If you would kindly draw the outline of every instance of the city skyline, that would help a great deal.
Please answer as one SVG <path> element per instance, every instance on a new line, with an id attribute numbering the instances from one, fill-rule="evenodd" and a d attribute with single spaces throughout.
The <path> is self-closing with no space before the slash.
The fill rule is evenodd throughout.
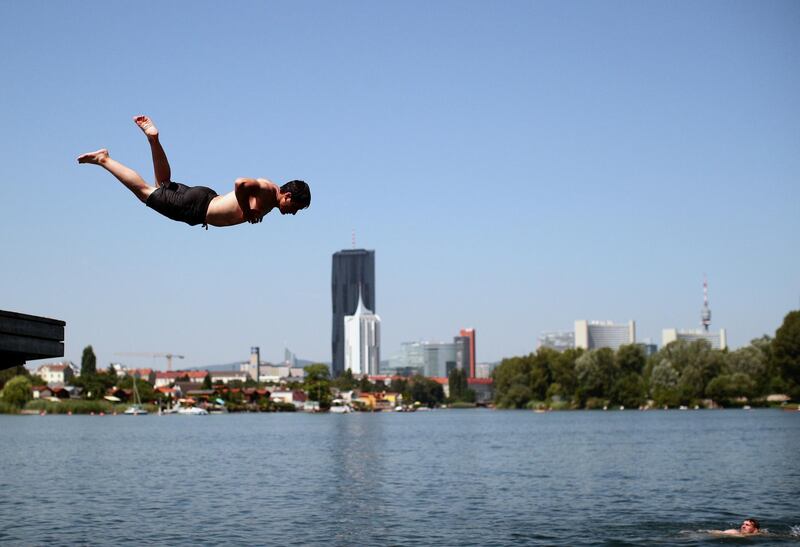
<path id="1" fill-rule="evenodd" d="M 382 351 L 389 356 L 406 340 L 450 340 L 463 327 L 479 332 L 476 363 L 533 352 L 540 331 L 571 329 L 578 318 L 636 321 L 637 339 L 659 342 L 663 328 L 699 328 L 703 275 L 708 275 L 713 330 L 725 329 L 732 350 L 778 328 L 787 312 L 800 306 L 800 147 L 800 70 L 800 3 L 784 0 L 765 3 L 711 0 L 688 3 L 476 1 L 400 2 L 243 3 L 234 10 L 208 1 L 133 5 L 89 1 L 77 11 L 70 4 L 9 2 L 0 4 L 0 67 L 8 77 L 0 92 L 4 131 L 0 133 L 3 253 L 1 309 L 66 321 L 65 358 L 76 362 L 90 343 L 104 367 L 122 352 L 180 354 L 186 368 L 248 359 L 249 347 L 260 346 L 264 360 L 279 361 L 286 346 L 305 359 L 331 362 L 331 254 L 350 246 L 375 250 Z M 279 184 L 297 178 L 310 183 L 312 206 L 294 216 L 271 212 L 259 224 L 202 230 L 161 218 L 100 169 L 75 163 L 77 155 L 102 148 L 153 182 L 149 144 L 130 117 L 147 113 L 158 126 L 175 181 L 228 193 L 237 177 L 265 177 Z M 145 18 L 152 41 L 133 22 Z"/>

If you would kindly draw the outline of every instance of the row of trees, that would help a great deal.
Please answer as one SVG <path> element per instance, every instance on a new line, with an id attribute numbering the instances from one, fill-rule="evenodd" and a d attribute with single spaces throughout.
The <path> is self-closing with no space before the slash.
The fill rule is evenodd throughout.
<path id="1" fill-rule="evenodd" d="M 800 398 L 800 311 L 793 311 L 787 315 L 774 338 L 766 336 L 752 341 L 750 345 L 732 352 L 715 350 L 705 341 L 670 343 L 648 359 L 639 345 L 622 346 L 615 352 L 608 348 L 591 351 L 569 350 L 562 353 L 543 348 L 527 356 L 504 359 L 493 373 L 496 403 L 503 408 L 520 408 L 536 406 L 550 406 L 574 408 L 594 408 L 610 405 L 620 405 L 636 408 L 651 400 L 658 406 L 696 405 L 708 398 L 724 406 L 761 398 L 771 393 L 788 393 L 795 399 Z"/>

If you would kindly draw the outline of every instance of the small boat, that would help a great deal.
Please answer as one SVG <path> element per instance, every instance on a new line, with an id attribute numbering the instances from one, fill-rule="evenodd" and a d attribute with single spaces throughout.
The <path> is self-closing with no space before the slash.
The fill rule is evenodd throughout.
<path id="1" fill-rule="evenodd" d="M 133 404 L 128 407 L 124 412 L 125 415 L 147 415 L 148 411 L 142 407 L 141 401 L 136 384 L 136 378 L 134 375 L 133 382 L 133 386 L 134 400 Z"/>
<path id="2" fill-rule="evenodd" d="M 210 413 L 205 409 L 201 408 L 192 406 L 193 407 L 182 407 L 177 409 L 177 414 L 182 415 L 207 415 Z"/>
<path id="3" fill-rule="evenodd" d="M 135 404 L 128 407 L 123 413 L 125 415 L 147 415 L 148 411 L 137 404 Z"/>
<path id="4" fill-rule="evenodd" d="M 338 414 L 351 413 L 353 409 L 348 405 L 341 399 L 334 399 L 331 403 L 330 412 L 333 413 L 340 413 Z"/>

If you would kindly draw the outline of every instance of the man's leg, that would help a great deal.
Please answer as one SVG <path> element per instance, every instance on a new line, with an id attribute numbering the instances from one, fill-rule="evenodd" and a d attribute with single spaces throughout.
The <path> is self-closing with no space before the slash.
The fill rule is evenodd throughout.
<path id="1" fill-rule="evenodd" d="M 108 149 L 101 149 L 94 152 L 84 154 L 78 157 L 78 163 L 88 163 L 98 165 L 104 168 L 112 174 L 139 198 L 144 203 L 151 193 L 155 191 L 155 187 L 149 185 L 138 173 L 124 165 L 109 157 Z"/>
<path id="2" fill-rule="evenodd" d="M 147 137 L 150 146 L 154 168 L 156 185 L 159 186 L 171 182 L 171 170 L 165 153 L 159 142 L 159 134 L 158 130 L 150 118 L 143 115 L 133 117 L 134 122 L 140 127 Z"/>

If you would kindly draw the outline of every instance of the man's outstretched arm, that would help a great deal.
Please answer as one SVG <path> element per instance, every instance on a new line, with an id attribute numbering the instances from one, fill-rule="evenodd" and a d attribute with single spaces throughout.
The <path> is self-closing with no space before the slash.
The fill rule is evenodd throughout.
<path id="1" fill-rule="evenodd" d="M 235 179 L 234 191 L 236 198 L 245 220 L 251 223 L 256 223 L 261 222 L 266 208 L 260 195 L 260 190 L 265 187 L 265 183 L 269 183 L 264 179 L 242 178 Z"/>

